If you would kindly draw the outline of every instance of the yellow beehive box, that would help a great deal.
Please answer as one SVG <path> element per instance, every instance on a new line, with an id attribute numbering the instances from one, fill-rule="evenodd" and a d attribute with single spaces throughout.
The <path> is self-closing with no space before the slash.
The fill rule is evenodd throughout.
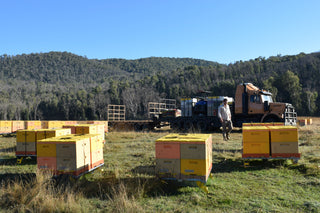
<path id="1" fill-rule="evenodd" d="M 181 173 L 182 175 L 199 176 L 204 176 L 208 175 L 209 170 L 210 166 L 207 161 L 206 159 L 181 159 Z"/>
<path id="2" fill-rule="evenodd" d="M 56 157 L 56 143 L 51 140 L 46 139 L 37 142 L 37 156 L 40 157 Z"/>
<path id="3" fill-rule="evenodd" d="M 312 125 L 312 118 L 308 118 L 307 121 L 307 125 Z"/>
<path id="4" fill-rule="evenodd" d="M 293 126 L 272 126 L 274 127 L 269 127 L 270 129 L 270 139 L 271 143 L 276 142 L 298 142 L 298 131 L 297 127 Z"/>
<path id="5" fill-rule="evenodd" d="M 90 157 L 91 163 L 89 168 L 91 169 L 96 167 L 104 163 L 103 152 L 103 150 L 101 149 L 99 150 L 97 150 L 91 153 Z"/>
<path id="6" fill-rule="evenodd" d="M 269 143 L 269 131 L 268 127 L 262 126 L 245 126 L 242 128 L 243 138 L 243 143 L 251 142 L 268 143 Z"/>
<path id="7" fill-rule="evenodd" d="M 35 143 L 36 141 L 37 130 L 29 130 L 27 131 L 26 132 L 26 142 L 31 142 Z"/>
<path id="8" fill-rule="evenodd" d="M 104 135 L 105 133 L 105 128 L 104 124 L 95 124 L 96 128 L 96 134 L 99 134 Z"/>
<path id="9" fill-rule="evenodd" d="M 269 154 L 270 152 L 270 147 L 269 142 L 243 142 L 243 154 Z"/>
<path id="10" fill-rule="evenodd" d="M 26 134 L 27 130 L 17 130 L 16 137 L 16 141 L 19 142 L 26 142 Z"/>
<path id="11" fill-rule="evenodd" d="M 88 137 L 76 137 L 78 136 L 70 137 L 63 137 L 63 135 L 57 143 L 56 142 L 57 158 L 57 170 L 66 172 L 81 171 L 81 172 L 89 169 L 90 163 L 90 141 Z"/>
<path id="12" fill-rule="evenodd" d="M 60 128 L 58 129 L 52 129 L 46 130 L 46 138 L 55 137 L 57 137 L 71 134 L 71 129 L 65 128 Z"/>
<path id="13" fill-rule="evenodd" d="M 11 133 L 12 129 L 12 121 L 11 121 L 4 120 L 0 121 L 0 133 Z"/>
<path id="14" fill-rule="evenodd" d="M 104 137 L 102 135 L 98 134 L 86 134 L 88 135 L 84 135 L 90 138 L 90 151 L 93 152 L 97 150 L 102 150 L 104 145 Z"/>
<path id="15" fill-rule="evenodd" d="M 36 134 L 37 138 L 36 139 L 37 141 L 42 140 L 47 138 L 46 131 L 49 129 L 40 129 L 38 130 L 37 131 L 37 136 Z"/>

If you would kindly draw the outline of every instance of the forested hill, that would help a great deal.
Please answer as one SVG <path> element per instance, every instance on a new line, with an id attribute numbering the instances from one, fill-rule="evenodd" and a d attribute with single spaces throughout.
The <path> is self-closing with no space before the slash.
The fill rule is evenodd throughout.
<path id="1" fill-rule="evenodd" d="M 234 97 L 236 85 L 240 83 L 251 82 L 259 87 L 270 90 L 277 101 L 293 103 L 300 115 L 319 115 L 320 99 L 318 95 L 320 91 L 320 53 L 305 54 L 303 53 L 291 56 L 277 56 L 266 58 L 261 57 L 247 61 L 240 61 L 226 65 L 203 60 L 187 58 L 161 58 L 153 57 L 134 60 L 114 59 L 97 60 L 84 57 L 65 52 L 51 52 L 46 53 L 11 56 L 5 55 L 0 56 L 0 119 L 64 119 L 83 120 L 106 119 L 106 108 L 108 104 L 126 104 L 128 118 L 144 118 L 146 115 L 147 103 L 157 101 L 161 98 L 173 98 L 179 102 L 181 97 L 188 97 L 202 90 L 212 91 L 212 95 L 226 95 Z"/>
<path id="2" fill-rule="evenodd" d="M 48 52 L 50 53 L 28 54 L 13 56 L 2 55 L 0 59 L 0 76 L 2 80 L 15 78 L 16 79 L 28 81 L 33 80 L 45 83 L 63 83 L 96 82 L 101 83 L 110 80 L 110 76 L 116 79 L 138 79 L 147 75 L 153 75 L 159 72 L 169 72 L 178 68 L 183 68 L 192 65 L 203 66 L 216 65 L 217 63 L 197 59 L 185 58 L 158 58 L 154 57 L 135 60 L 115 59 L 98 60 L 94 59 L 88 59 L 84 57 L 65 52 Z"/>

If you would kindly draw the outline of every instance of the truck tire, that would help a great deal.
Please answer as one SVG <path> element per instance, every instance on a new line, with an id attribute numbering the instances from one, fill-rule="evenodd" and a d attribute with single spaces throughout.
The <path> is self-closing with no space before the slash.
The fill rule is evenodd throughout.
<path id="1" fill-rule="evenodd" d="M 206 131 L 207 129 L 207 122 L 203 120 L 201 120 L 197 122 L 197 129 L 201 131 L 202 132 Z"/>
<path id="2" fill-rule="evenodd" d="M 170 128 L 174 131 L 175 131 L 179 130 L 179 126 L 178 122 L 175 121 L 170 124 Z"/>
<path id="3" fill-rule="evenodd" d="M 193 129 L 194 128 L 193 123 L 191 120 L 187 120 L 189 121 L 184 122 L 184 130 L 188 131 Z"/>
<path id="4" fill-rule="evenodd" d="M 269 117 L 264 118 L 263 122 L 266 123 L 279 122 L 279 119 L 277 117 L 271 116 L 267 116 Z"/>
<path id="5" fill-rule="evenodd" d="M 135 123 L 134 126 L 135 131 L 142 131 L 142 127 L 139 123 Z"/>

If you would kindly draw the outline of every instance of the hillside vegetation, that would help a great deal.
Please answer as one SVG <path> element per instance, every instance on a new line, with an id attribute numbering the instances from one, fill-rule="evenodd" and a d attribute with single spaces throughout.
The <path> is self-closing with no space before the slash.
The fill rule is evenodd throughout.
<path id="1" fill-rule="evenodd" d="M 179 102 L 180 98 L 196 94 L 200 90 L 212 91 L 212 95 L 223 95 L 234 96 L 236 85 L 240 83 L 251 82 L 260 87 L 272 91 L 276 101 L 292 103 L 296 108 L 299 115 L 320 115 L 320 111 L 316 109 L 320 102 L 318 95 L 320 91 L 320 53 L 304 54 L 289 56 L 275 56 L 267 59 L 261 57 L 247 61 L 240 61 L 227 65 L 203 60 L 187 58 L 159 58 L 153 57 L 134 60 L 116 59 L 107 59 L 103 60 L 91 59 L 65 52 L 51 52 L 47 53 L 11 56 L 5 55 L 0 56 L 0 119 L 41 119 L 45 120 L 56 119 L 89 120 L 106 119 L 106 108 L 108 104 L 126 104 L 128 118 L 145 118 L 148 101 L 157 101 L 161 98 L 170 98 L 175 99 Z"/>

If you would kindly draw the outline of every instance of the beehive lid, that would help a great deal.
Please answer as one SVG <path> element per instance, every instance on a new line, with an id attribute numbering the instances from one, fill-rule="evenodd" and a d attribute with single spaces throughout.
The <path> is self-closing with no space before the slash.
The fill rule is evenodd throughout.
<path id="1" fill-rule="evenodd" d="M 156 140 L 156 142 L 204 142 L 212 135 L 208 134 L 170 134 L 168 135 L 163 137 Z"/>
<path id="2" fill-rule="evenodd" d="M 269 127 L 270 131 L 297 131 L 297 127 L 293 126 L 271 126 Z"/>
<path id="3" fill-rule="evenodd" d="M 269 131 L 269 128 L 265 126 L 245 126 L 241 128 L 243 129 L 241 130 L 246 131 Z"/>
<path id="4" fill-rule="evenodd" d="M 38 141 L 38 143 L 52 142 L 56 143 L 61 142 L 65 140 L 74 140 L 72 141 L 77 140 L 73 137 L 75 136 L 71 134 L 70 135 L 66 135 L 62 136 L 54 137 L 43 139 Z"/>

